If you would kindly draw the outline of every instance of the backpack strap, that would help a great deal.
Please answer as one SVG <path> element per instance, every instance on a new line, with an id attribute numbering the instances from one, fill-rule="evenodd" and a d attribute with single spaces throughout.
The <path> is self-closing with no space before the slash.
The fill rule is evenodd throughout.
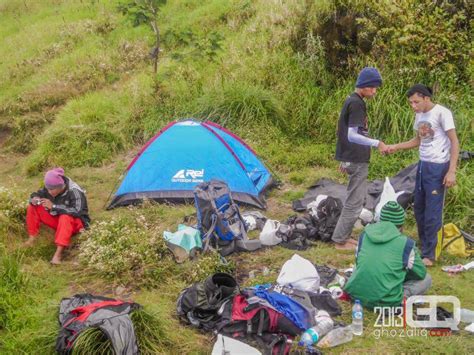
<path id="1" fill-rule="evenodd" d="M 217 222 L 217 216 L 213 214 L 211 217 L 212 221 L 211 227 L 209 229 L 203 237 L 204 238 L 201 238 L 205 240 L 205 244 L 203 250 L 203 252 L 206 252 L 209 248 L 210 240 L 215 230 Z"/>
<path id="2" fill-rule="evenodd" d="M 278 350 L 277 355 L 283 355 L 287 352 L 285 350 L 288 339 L 286 335 L 280 334 L 271 334 L 271 341 L 269 342 L 264 340 L 263 336 L 255 335 L 252 337 L 257 343 L 261 348 L 266 349 L 265 354 L 273 354 L 274 349 Z"/>
<path id="3" fill-rule="evenodd" d="M 449 242 L 444 245 L 442 245 L 442 249 L 444 250 L 445 249 L 454 242 L 459 239 L 463 237 L 464 236 L 460 235 L 459 236 L 452 238 Z"/>
<path id="4" fill-rule="evenodd" d="M 264 324 L 265 309 L 263 307 L 259 312 L 259 322 L 257 330 L 257 334 L 258 336 L 262 336 Z"/>

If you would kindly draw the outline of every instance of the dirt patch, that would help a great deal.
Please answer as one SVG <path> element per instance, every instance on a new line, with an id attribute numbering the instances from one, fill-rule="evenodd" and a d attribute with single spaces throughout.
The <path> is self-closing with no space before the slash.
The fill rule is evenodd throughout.
<path id="1" fill-rule="evenodd" d="M 11 133 L 11 128 L 7 127 L 0 127 L 0 147 L 4 147 L 3 146 L 8 139 Z"/>
<path id="2" fill-rule="evenodd" d="M 232 260 L 237 267 L 234 273 L 234 276 L 238 283 L 238 284 L 242 284 L 251 276 L 260 276 L 263 272 L 263 270 L 269 266 L 265 259 L 258 257 L 266 252 L 265 248 L 256 251 L 251 252 L 251 259 L 249 262 L 249 254 L 247 253 L 236 254 L 232 256 Z"/>

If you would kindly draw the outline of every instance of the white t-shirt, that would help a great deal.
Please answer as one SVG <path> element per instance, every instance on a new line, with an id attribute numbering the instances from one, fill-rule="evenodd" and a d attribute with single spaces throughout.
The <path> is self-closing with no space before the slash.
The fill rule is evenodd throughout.
<path id="1" fill-rule="evenodd" d="M 423 113 L 417 113 L 415 116 L 414 130 L 417 131 L 421 141 L 419 148 L 420 160 L 435 163 L 444 163 L 450 161 L 450 155 L 451 143 L 446 132 L 447 131 L 455 128 L 453 116 L 450 110 L 443 106 L 436 104 L 430 111 Z"/>

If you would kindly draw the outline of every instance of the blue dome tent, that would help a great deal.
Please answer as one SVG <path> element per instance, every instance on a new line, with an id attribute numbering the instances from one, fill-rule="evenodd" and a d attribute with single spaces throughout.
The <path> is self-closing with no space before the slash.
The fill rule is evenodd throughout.
<path id="1" fill-rule="evenodd" d="M 171 122 L 145 144 L 141 150 L 128 166 L 126 174 L 107 209 L 139 202 L 146 198 L 158 201 L 179 202 L 190 201 L 194 199 L 194 187 L 202 182 L 214 179 L 225 181 L 228 185 L 235 201 L 261 208 L 267 207 L 264 198 L 265 191 L 272 186 L 273 180 L 269 171 L 258 158 L 253 150 L 236 135 L 211 121 L 201 122 L 190 119 L 186 120 Z"/>

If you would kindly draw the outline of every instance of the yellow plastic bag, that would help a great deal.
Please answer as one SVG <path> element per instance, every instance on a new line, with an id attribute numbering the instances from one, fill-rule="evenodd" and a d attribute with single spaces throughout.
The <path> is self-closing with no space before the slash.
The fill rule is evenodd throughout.
<path id="1" fill-rule="evenodd" d="M 464 238 L 456 225 L 452 223 L 444 225 L 444 239 L 443 236 L 443 227 L 438 233 L 438 242 L 436 248 L 436 259 L 438 259 L 442 251 L 444 250 L 452 255 L 463 257 L 467 257 L 471 255 L 471 251 L 468 252 L 466 249 L 466 244 Z"/>

